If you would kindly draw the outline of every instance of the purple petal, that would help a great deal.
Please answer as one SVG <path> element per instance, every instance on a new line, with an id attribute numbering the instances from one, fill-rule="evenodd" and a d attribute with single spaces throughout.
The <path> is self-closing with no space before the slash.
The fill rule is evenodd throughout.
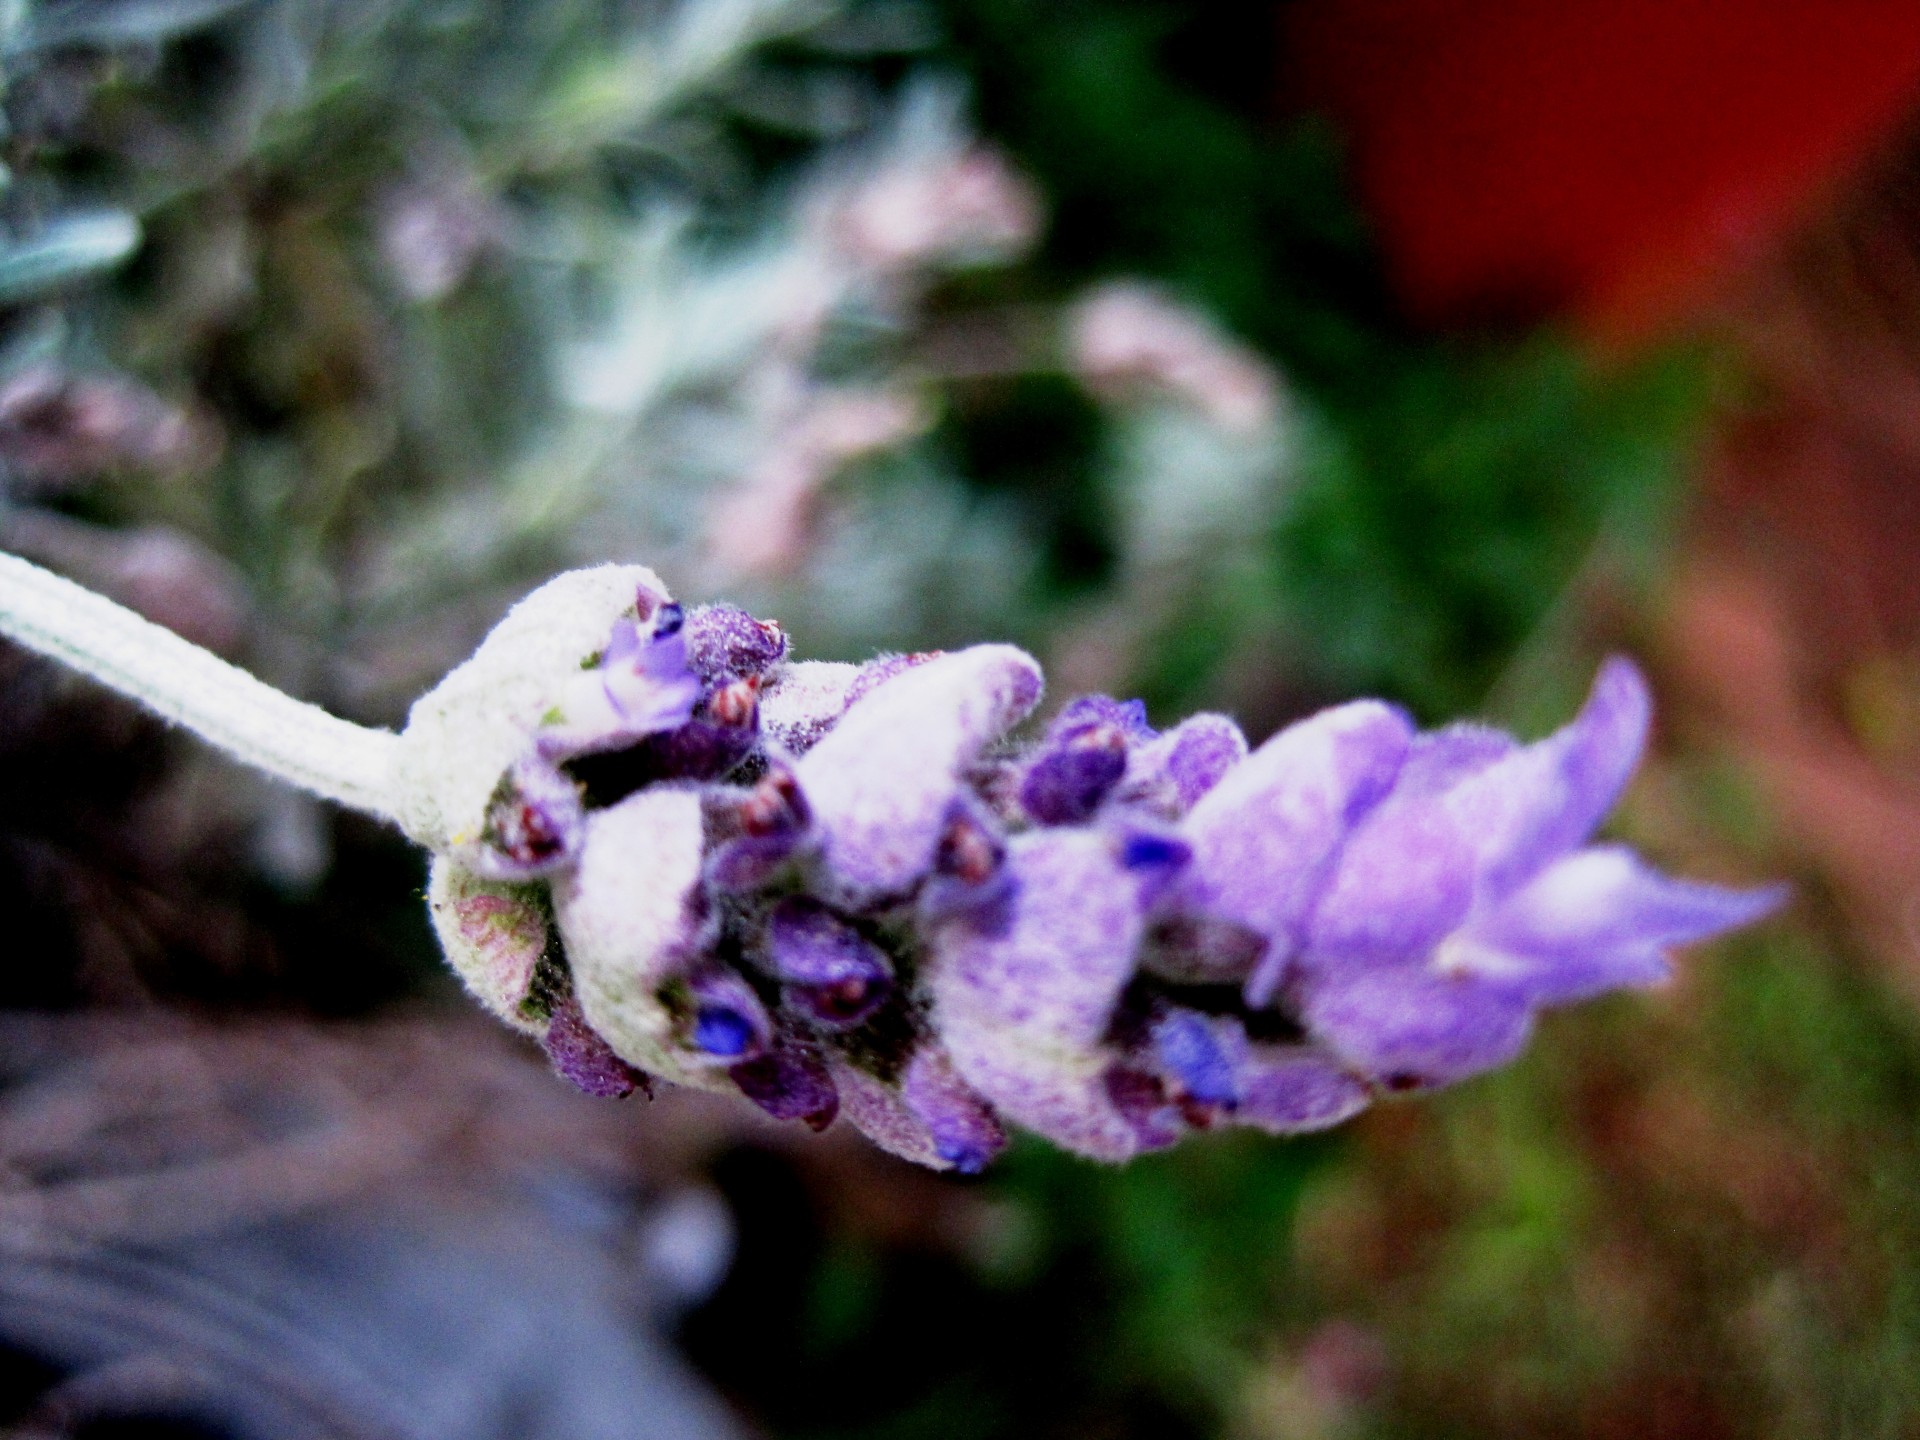
<path id="1" fill-rule="evenodd" d="M 789 1043 L 782 1045 L 757 1058 L 731 1067 L 726 1073 L 742 1093 L 773 1118 L 783 1120 L 799 1119 L 816 1131 L 824 1129 L 834 1121 L 841 1104 L 841 1095 L 825 1061 L 813 1048 Z"/>
<path id="2" fill-rule="evenodd" d="M 816 1023 L 830 1029 L 847 1029 L 862 1023 L 891 993 L 894 972 L 887 954 L 841 918 L 810 898 L 794 897 L 781 902 L 770 917 L 766 933 L 767 967 L 782 981 L 785 1000 Z"/>
<path id="3" fill-rule="evenodd" d="M 1240 1075 L 1241 1100 L 1233 1116 L 1237 1122 L 1276 1134 L 1291 1134 L 1323 1129 L 1341 1123 L 1367 1107 L 1372 1097 L 1367 1086 L 1326 1054 L 1308 1045 L 1257 1043 L 1248 1047 Z"/>
<path id="4" fill-rule="evenodd" d="M 984 934 L 966 925 L 950 925 L 937 932 L 929 981 L 935 1030 L 946 1042 L 961 1076 L 1007 1118 L 1079 1152 L 1106 1159 L 1124 1159 L 1138 1148 L 1139 1139 L 1107 1094 L 1104 1077 L 1111 1059 L 1101 1045 L 1129 977 L 1144 923 L 1135 884 L 1103 837 L 1080 829 L 1031 831 L 1010 841 L 1008 865 L 1016 884 L 1007 925 L 999 934 Z"/>
<path id="5" fill-rule="evenodd" d="M 1262 936 L 1270 944 L 1259 967 L 1246 983 L 1250 1005 L 1269 1003 L 1300 940 L 1302 928 L 1331 863 L 1356 820 L 1388 790 L 1414 733 L 1405 715 L 1375 701 L 1345 705 L 1304 720 L 1269 739 L 1197 802 L 1183 827 L 1194 848 L 1194 861 L 1175 886 L 1170 902 L 1185 912 L 1231 921 Z"/>
<path id="6" fill-rule="evenodd" d="M 616 624 L 594 668 L 582 672 L 564 685 L 550 715 L 543 720 L 536 737 L 540 755 L 556 761 L 623 747 L 652 734 L 677 728 L 688 721 L 701 698 L 702 684 L 687 664 L 683 617 L 679 605 L 669 602 L 659 605 L 646 623 L 624 618 Z"/>
<path id="7" fill-rule="evenodd" d="M 701 869 L 702 827 L 700 796 L 689 790 L 650 788 L 590 816 L 578 866 L 552 881 L 553 906 L 584 1018 L 625 1061 L 649 1073 L 705 1087 L 713 1082 L 681 1045 L 679 1018 L 661 991 L 684 977 L 691 959 L 702 947 L 702 926 L 695 913 Z"/>
<path id="8" fill-rule="evenodd" d="M 571 994 L 554 1007 L 542 1044 L 555 1071 L 588 1095 L 605 1098 L 622 1098 L 648 1086 L 647 1078 L 620 1059 L 586 1021 Z"/>
<path id="9" fill-rule="evenodd" d="M 1614 805 L 1639 761 L 1650 723 L 1650 699 L 1645 680 L 1631 661 L 1615 656 L 1602 665 L 1582 712 L 1559 732 L 1480 769 L 1445 792 L 1440 800 L 1479 855 L 1479 903 L 1493 904 L 1556 859 L 1584 842 Z"/>
<path id="10" fill-rule="evenodd" d="M 1436 975 L 1422 965 L 1348 970 L 1329 977 L 1308 977 L 1300 998 L 1301 1016 L 1310 1034 L 1347 1065 L 1387 1089 L 1404 1090 L 1448 1083 L 1507 1063 L 1521 1051 L 1531 1030 L 1531 1009 L 1524 998 L 1507 989 L 1464 976 Z"/>
<path id="11" fill-rule="evenodd" d="M 1477 919 L 1442 952 L 1441 965 L 1513 986 L 1534 1004 L 1559 1004 L 1587 998 L 1621 986 L 1653 984 L 1667 977 L 1667 948 L 1702 940 L 1756 921 L 1777 908 L 1787 896 L 1784 888 L 1737 890 L 1671 878 L 1652 869 L 1623 847 L 1583 849 L 1554 863 L 1488 915 Z"/>
<path id="12" fill-rule="evenodd" d="M 1192 862 L 1192 847 L 1187 841 L 1176 835 L 1130 825 L 1119 829 L 1116 836 L 1121 864 L 1137 879 L 1143 904 L 1152 905 Z"/>
<path id="13" fill-rule="evenodd" d="M 662 604 L 651 617 L 652 631 L 642 643 L 616 657 L 611 644 L 599 667 L 601 684 L 610 703 L 632 733 L 650 733 L 683 723 L 700 697 L 702 686 L 689 665 L 683 611 L 676 602 Z"/>
<path id="14" fill-rule="evenodd" d="M 855 904 L 904 895 L 931 868 L 964 767 L 1030 709 L 1040 696 L 1040 672 L 1030 656 L 1010 646 L 986 645 L 940 656 L 891 678 L 853 706 L 824 738 L 796 762 L 795 773 L 814 815 L 816 835 L 832 875 Z"/>

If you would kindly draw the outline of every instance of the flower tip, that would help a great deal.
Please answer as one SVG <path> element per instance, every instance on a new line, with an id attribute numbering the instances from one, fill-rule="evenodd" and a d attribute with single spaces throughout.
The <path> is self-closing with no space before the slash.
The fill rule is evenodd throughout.
<path id="1" fill-rule="evenodd" d="M 1712 913 L 1703 913 L 1703 920 L 1713 927 L 1698 936 L 1689 936 L 1687 940 L 1708 938 L 1733 931 L 1769 918 L 1789 904 L 1794 897 L 1794 887 L 1785 881 L 1769 885 L 1742 889 L 1702 885 L 1692 887 L 1703 893 L 1702 911 L 1709 911 L 1704 897 L 1710 895 L 1716 902 L 1711 908 Z"/>
<path id="2" fill-rule="evenodd" d="M 935 1154 L 956 1172 L 963 1175 L 975 1175 L 983 1172 L 996 1156 L 998 1148 L 962 1139 L 941 1139 L 935 1143 Z"/>
<path id="3" fill-rule="evenodd" d="M 1651 720 L 1652 710 L 1651 686 L 1639 664 L 1628 655 L 1616 653 L 1606 657 L 1597 671 L 1584 711 L 1599 711 L 1615 715 L 1620 729 L 1637 735 L 1642 743 Z"/>
<path id="4" fill-rule="evenodd" d="M 1147 831 L 1134 831 L 1127 834 L 1121 842 L 1120 860 L 1124 868 L 1133 871 L 1176 871 L 1189 863 L 1192 857 L 1192 846 L 1180 837 Z"/>
<path id="5" fill-rule="evenodd" d="M 787 656 L 788 641 L 784 631 L 776 622 L 761 620 L 736 606 L 720 604 L 696 607 L 685 613 L 684 624 L 689 662 L 696 673 L 709 682 L 762 676 Z"/>
<path id="6" fill-rule="evenodd" d="M 698 1048 L 718 1058 L 735 1059 L 745 1056 L 753 1046 L 756 1036 L 753 1021 L 738 1011 L 722 1006 L 707 1006 L 697 1013 L 693 1028 L 693 1041 Z"/>
<path id="7" fill-rule="evenodd" d="M 1154 1026 L 1153 1039 L 1157 1054 L 1185 1098 L 1202 1106 L 1217 1106 L 1231 1111 L 1240 1101 L 1240 1086 L 1234 1062 L 1206 1019 L 1192 1012 L 1174 1011 Z"/>

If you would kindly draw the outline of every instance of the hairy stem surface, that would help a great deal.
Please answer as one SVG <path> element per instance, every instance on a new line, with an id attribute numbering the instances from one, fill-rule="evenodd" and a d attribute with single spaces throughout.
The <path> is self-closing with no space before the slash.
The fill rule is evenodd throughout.
<path id="1" fill-rule="evenodd" d="M 394 733 L 357 725 L 288 695 L 123 606 L 15 556 L 0 553 L 0 634 L 67 664 L 250 765 L 304 790 L 386 820 L 393 820 L 392 773 L 398 738 Z"/>

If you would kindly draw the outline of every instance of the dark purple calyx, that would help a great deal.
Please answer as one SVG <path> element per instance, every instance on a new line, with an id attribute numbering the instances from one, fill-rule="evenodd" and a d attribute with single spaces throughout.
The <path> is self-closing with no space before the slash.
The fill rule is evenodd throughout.
<path id="1" fill-rule="evenodd" d="M 1021 805 L 1035 822 L 1044 825 L 1082 824 L 1091 818 L 1127 772 L 1127 742 L 1124 733 L 1112 726 L 1095 726 L 1058 742 L 1051 741 L 1031 762 L 1020 786 Z"/>
<path id="2" fill-rule="evenodd" d="M 650 737 L 639 747 L 650 752 L 656 779 L 717 780 L 732 772 L 753 752 L 758 735 L 753 725 L 737 726 L 696 718 L 677 730 Z"/>
<path id="3" fill-rule="evenodd" d="M 780 1120 L 799 1119 L 816 1131 L 825 1129 L 837 1116 L 839 1103 L 837 1090 L 823 1059 L 812 1048 L 794 1044 L 785 1044 L 757 1058 L 731 1067 L 727 1073 L 744 1095 L 768 1114 Z"/>
<path id="4" fill-rule="evenodd" d="M 815 1023 L 831 1030 L 847 1029 L 862 1023 L 883 1003 L 893 989 L 893 966 L 884 951 L 838 916 L 816 901 L 796 896 L 780 903 L 767 924 L 765 953 L 769 968 L 782 981 L 784 1001 Z"/>
<path id="5" fill-rule="evenodd" d="M 581 784 L 591 807 L 609 807 L 642 788 L 664 781 L 716 782 L 735 770 L 753 752 L 757 737 L 752 729 L 737 729 L 696 718 L 670 731 L 649 735 L 625 749 L 582 757 L 569 763 L 566 770 Z"/>
<path id="6" fill-rule="evenodd" d="M 729 681 L 760 676 L 786 656 L 788 640 L 778 623 L 760 620 L 738 607 L 727 605 L 696 606 L 686 617 L 687 659 L 692 670 L 710 685 L 719 686 Z"/>
<path id="7" fill-rule="evenodd" d="M 626 1064 L 587 1023 L 574 997 L 569 995 L 554 1007 L 541 1044 L 555 1071 L 588 1095 L 606 1098 L 622 1098 L 640 1089 L 651 1095 L 650 1083 L 643 1073 Z"/>

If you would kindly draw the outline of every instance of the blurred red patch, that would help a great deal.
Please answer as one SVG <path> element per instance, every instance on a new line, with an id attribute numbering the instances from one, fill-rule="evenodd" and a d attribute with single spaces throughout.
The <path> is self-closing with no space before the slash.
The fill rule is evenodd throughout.
<path id="1" fill-rule="evenodd" d="M 1645 332 L 1678 315 L 1722 267 L 1743 259 L 1911 110 L 1920 93 L 1920 6 L 1908 0 L 1306 0 L 1289 11 L 1289 49 L 1305 99 L 1335 115 L 1352 140 L 1359 182 L 1407 304 L 1424 320 L 1531 318 L 1569 310 L 1598 334 L 1621 339 Z"/>

